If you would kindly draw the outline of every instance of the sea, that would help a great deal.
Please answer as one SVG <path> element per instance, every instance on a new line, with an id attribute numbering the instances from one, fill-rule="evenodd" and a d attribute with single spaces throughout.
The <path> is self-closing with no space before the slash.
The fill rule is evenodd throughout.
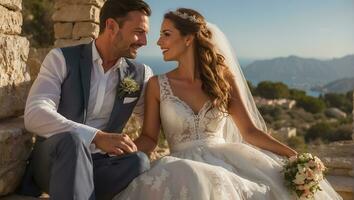
<path id="1" fill-rule="evenodd" d="M 172 70 L 177 67 L 177 62 L 171 61 L 168 62 L 164 61 L 162 57 L 145 57 L 141 56 L 136 59 L 138 62 L 143 63 L 149 66 L 153 71 L 155 75 L 157 75 L 165 73 Z M 257 59 L 240 59 L 237 61 L 239 61 L 241 68 L 245 68 L 248 65 L 255 61 Z M 309 96 L 315 97 L 319 97 L 321 93 L 322 92 L 315 91 L 308 89 L 309 90 L 305 90 L 306 94 Z"/>
<path id="2" fill-rule="evenodd" d="M 145 64 L 151 67 L 151 68 L 156 75 L 165 73 L 175 68 L 176 68 L 177 64 L 176 62 L 171 62 L 173 61 L 168 62 L 164 61 L 162 57 L 139 57 L 138 56 L 137 61 Z M 255 60 L 251 59 L 240 59 L 239 62 L 242 68 L 250 64 Z"/>

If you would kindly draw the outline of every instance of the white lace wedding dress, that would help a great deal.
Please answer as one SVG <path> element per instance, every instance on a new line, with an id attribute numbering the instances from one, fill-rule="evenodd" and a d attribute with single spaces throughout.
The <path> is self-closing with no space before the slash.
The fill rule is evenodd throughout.
<path id="1" fill-rule="evenodd" d="M 206 102 L 198 113 L 194 113 L 186 103 L 173 94 L 166 75 L 159 75 L 159 80 L 161 101 L 160 108 L 161 121 L 163 130 L 171 150 L 171 154 L 155 162 L 150 170 L 133 180 L 129 186 L 113 199 L 136 200 L 142 199 L 151 200 L 206 200 L 210 199 L 221 200 L 253 199 L 260 200 L 278 200 L 297 199 L 283 186 L 282 165 L 280 158 L 275 160 L 271 153 L 266 153 L 244 143 L 226 143 L 223 137 L 222 128 L 226 120 L 225 116 L 216 109 L 211 109 L 211 101 Z M 316 200 L 337 199 L 342 199 L 326 181 L 321 181 L 323 191 L 316 193 Z"/>

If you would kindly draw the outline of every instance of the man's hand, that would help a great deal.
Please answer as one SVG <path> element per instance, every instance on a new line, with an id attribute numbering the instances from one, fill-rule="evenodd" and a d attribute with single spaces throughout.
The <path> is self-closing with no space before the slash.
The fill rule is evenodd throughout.
<path id="1" fill-rule="evenodd" d="M 108 133 L 102 131 L 98 131 L 95 136 L 92 142 L 96 145 L 96 147 L 100 149 L 109 154 L 119 155 L 127 153 L 131 153 L 137 151 L 137 147 L 136 146 L 133 142 L 128 135 L 124 134 Z"/>

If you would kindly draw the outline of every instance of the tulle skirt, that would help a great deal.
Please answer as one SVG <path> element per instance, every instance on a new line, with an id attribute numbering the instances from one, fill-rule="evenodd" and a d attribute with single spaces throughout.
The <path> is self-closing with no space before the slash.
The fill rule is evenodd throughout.
<path id="1" fill-rule="evenodd" d="M 278 200 L 297 199 L 295 195 L 288 190 L 284 185 L 284 179 L 281 172 L 283 163 L 281 158 L 267 151 L 262 151 L 247 144 L 241 143 L 228 143 L 219 139 L 213 139 L 209 140 L 199 140 L 178 145 L 172 149 L 171 155 L 162 158 L 154 162 L 151 169 L 133 180 L 128 187 L 113 199 L 136 200 L 140 199 L 163 200 L 206 200 L 210 199 L 219 200 L 236 200 L 240 199 L 263 200 Z M 326 180 L 322 180 L 320 184 L 322 191 L 317 192 L 315 196 L 315 200 L 331 200 L 342 199 L 334 190 Z"/>

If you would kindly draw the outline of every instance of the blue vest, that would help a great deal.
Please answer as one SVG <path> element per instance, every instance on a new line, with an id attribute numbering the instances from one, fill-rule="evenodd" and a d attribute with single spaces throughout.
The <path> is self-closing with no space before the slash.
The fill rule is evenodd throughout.
<path id="1" fill-rule="evenodd" d="M 58 108 L 58 113 L 73 121 L 84 124 L 86 120 L 88 103 L 90 91 L 90 87 L 91 71 L 93 66 L 92 59 L 92 41 L 91 43 L 69 47 L 61 48 L 66 62 L 67 75 L 61 86 L 61 96 Z M 145 72 L 145 68 L 142 64 L 134 63 L 127 59 L 125 59 L 128 65 L 122 77 L 129 75 L 140 85 L 140 89 L 136 92 L 121 97 L 117 95 L 120 88 L 120 74 L 118 74 L 119 79 L 117 85 L 117 94 L 114 101 L 114 105 L 112 110 L 111 115 L 106 127 L 103 131 L 120 133 L 125 126 L 137 102 L 135 101 L 131 103 L 123 104 L 124 97 L 137 97 L 139 98 L 143 88 Z M 120 73 L 119 69 L 116 73 Z"/>

